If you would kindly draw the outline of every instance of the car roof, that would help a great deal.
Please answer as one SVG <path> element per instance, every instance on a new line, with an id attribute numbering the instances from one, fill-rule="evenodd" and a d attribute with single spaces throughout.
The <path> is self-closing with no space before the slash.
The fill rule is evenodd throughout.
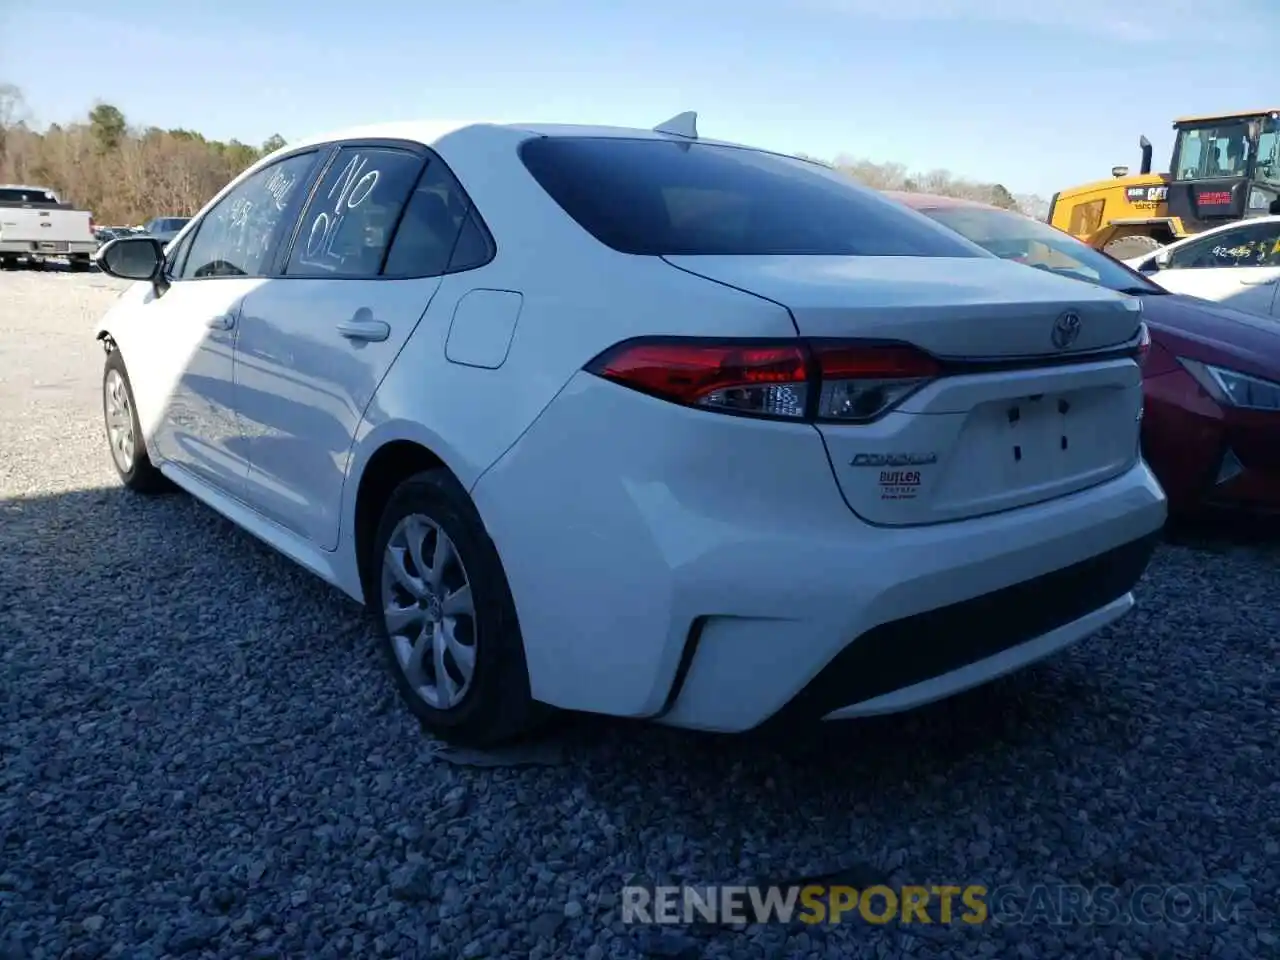
<path id="1" fill-rule="evenodd" d="M 450 135 L 466 132 L 469 139 L 489 137 L 496 142 L 509 142 L 512 135 L 524 139 L 530 137 L 578 137 L 663 140 L 689 143 L 690 139 L 648 129 L 617 126 L 475 119 L 469 120 L 440 120 L 424 119 L 362 125 L 315 134 L 289 143 L 265 160 L 308 147 L 343 140 L 402 140 L 432 146 Z M 696 143 L 762 149 L 736 143 L 698 136 Z"/>

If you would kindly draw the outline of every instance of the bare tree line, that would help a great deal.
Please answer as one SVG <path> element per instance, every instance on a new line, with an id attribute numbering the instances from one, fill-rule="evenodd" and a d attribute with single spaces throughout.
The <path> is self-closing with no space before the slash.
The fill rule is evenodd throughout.
<path id="1" fill-rule="evenodd" d="M 32 126 L 19 88 L 0 82 L 0 182 L 29 184 L 54 188 L 63 198 L 91 211 L 97 223 L 131 225 L 154 217 L 192 215 L 231 179 L 262 156 L 284 144 L 278 136 L 257 147 L 234 140 L 224 143 L 185 129 L 130 128 L 122 111 L 109 104 L 97 103 L 83 120 L 63 125 L 53 123 L 41 132 Z"/>
<path id="2" fill-rule="evenodd" d="M 1048 214 L 1048 200 L 1033 194 L 1012 194 L 1003 184 L 979 182 L 957 177 L 944 168 L 923 172 L 912 172 L 904 164 L 893 162 L 878 164 L 867 160 L 841 156 L 833 166 L 855 179 L 875 189 L 939 195 L 968 199 L 1015 211 L 1043 220 Z"/>
<path id="3" fill-rule="evenodd" d="M 231 179 L 256 160 L 285 144 L 278 134 L 257 147 L 234 140 L 217 142 L 191 130 L 130 127 L 123 113 L 113 105 L 97 102 L 83 120 L 63 125 L 51 124 L 41 132 L 33 125 L 19 87 L 0 82 L 0 182 L 48 186 L 93 214 L 98 223 L 130 225 L 158 216 L 191 216 Z M 1035 195 L 1012 195 L 1003 185 L 966 180 L 941 169 L 917 174 L 898 162 L 882 164 L 841 155 L 832 166 L 873 188 L 940 194 L 977 200 L 1043 218 L 1048 203 Z"/>

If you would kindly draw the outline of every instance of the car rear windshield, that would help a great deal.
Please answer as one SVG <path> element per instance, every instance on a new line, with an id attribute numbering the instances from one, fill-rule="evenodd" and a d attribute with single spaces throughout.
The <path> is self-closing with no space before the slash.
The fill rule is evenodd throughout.
<path id="1" fill-rule="evenodd" d="M 1162 289 L 1124 265 L 1055 228 L 1017 213 L 965 206 L 949 206 L 921 210 L 927 215 L 999 257 L 1118 291 L 1130 293 L 1164 293 Z"/>
<path id="2" fill-rule="evenodd" d="M 181 229 L 189 222 L 189 218 L 171 218 L 160 221 L 159 225 L 159 229 L 167 231 L 177 231 Z"/>
<path id="3" fill-rule="evenodd" d="M 547 137 L 528 141 L 521 146 L 522 161 L 536 180 L 569 216 L 601 242 L 623 253 L 646 255 L 843 255 L 866 256 L 980 257 L 987 255 L 964 240 L 818 164 L 744 148 L 653 139 Z"/>
<path id="4" fill-rule="evenodd" d="M 21 188 L 0 188 L 0 203 L 21 204 L 54 204 L 58 201 L 54 195 L 44 190 Z"/>

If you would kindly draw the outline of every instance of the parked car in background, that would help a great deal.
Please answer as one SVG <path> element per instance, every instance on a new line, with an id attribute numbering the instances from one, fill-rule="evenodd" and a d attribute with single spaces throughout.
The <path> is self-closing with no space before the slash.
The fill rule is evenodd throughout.
<path id="1" fill-rule="evenodd" d="M 97 250 L 91 214 L 63 201 L 55 191 L 46 187 L 10 184 L 0 186 L 0 269 L 10 269 L 22 260 L 38 264 L 56 258 L 67 258 L 73 269 L 81 270 L 90 268 L 92 254 Z"/>
<path id="2" fill-rule="evenodd" d="M 1265 216 L 1246 220 L 1208 230 L 1140 257 L 1124 261 L 1165 289 L 1214 301 L 1234 308 L 1280 320 L 1280 216 Z"/>
<path id="3" fill-rule="evenodd" d="M 893 193 L 893 197 L 1002 257 L 1142 298 L 1152 343 L 1145 365 L 1146 406 L 1143 429 L 1143 450 L 1168 494 L 1171 512 L 1188 513 L 1210 508 L 1244 509 L 1268 512 L 1280 510 L 1280 323 L 1197 298 L 1171 293 L 1135 271 L 1054 228 L 1012 212 L 972 202 L 919 194 Z"/>
<path id="4" fill-rule="evenodd" d="M 649 130 L 570 126 L 395 124 L 315 138 L 268 156 L 218 194 L 164 254 L 153 238 L 116 239 L 100 252 L 106 272 L 136 281 L 102 320 L 104 417 L 111 456 L 125 486 L 147 491 L 172 481 L 377 612 L 400 695 L 429 729 L 459 740 L 491 742 L 527 731 L 544 704 L 730 732 L 788 718 L 830 719 L 898 711 L 955 693 L 1045 657 L 1126 615 L 1165 518 L 1165 497 L 1138 452 L 1143 330 L 1139 300 L 1012 265 L 820 164 L 698 138 L 691 113 Z"/>
<path id="5" fill-rule="evenodd" d="M 190 218 L 176 217 L 162 217 L 152 219 L 139 228 L 139 232 L 155 238 L 164 244 L 169 242 L 190 222 Z"/>

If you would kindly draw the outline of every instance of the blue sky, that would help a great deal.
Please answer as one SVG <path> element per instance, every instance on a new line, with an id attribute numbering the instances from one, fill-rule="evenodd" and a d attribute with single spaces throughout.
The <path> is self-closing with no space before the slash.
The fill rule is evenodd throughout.
<path id="1" fill-rule="evenodd" d="M 1013 191 L 1048 194 L 1058 187 L 1106 175 L 1114 163 L 1138 164 L 1137 136 L 1145 132 L 1155 145 L 1157 169 L 1167 164 L 1173 117 L 1190 113 L 1280 106 L 1280 92 L 1262 50 L 1280 34 L 1280 0 L 1166 0 L 1154 5 L 1111 0 L 464 0 L 217 0 L 60 0 L 55 4 L 0 0 L 0 80 L 19 84 L 38 122 L 75 120 L 99 97 L 120 107 L 132 123 L 197 129 L 209 136 L 258 143 L 274 132 L 290 137 L 375 120 L 489 118 L 650 126 L 682 110 L 696 109 L 702 134 L 832 159 L 842 154 L 1002 182 Z"/>

